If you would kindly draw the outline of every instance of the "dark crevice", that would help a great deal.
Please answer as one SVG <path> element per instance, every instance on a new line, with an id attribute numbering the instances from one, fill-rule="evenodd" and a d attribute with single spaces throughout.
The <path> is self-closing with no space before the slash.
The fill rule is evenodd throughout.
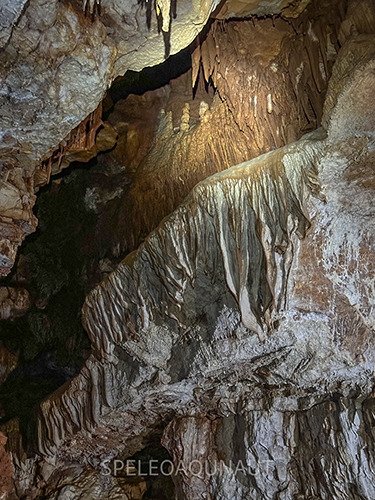
<path id="1" fill-rule="evenodd" d="M 119 100 L 126 99 L 130 94 L 141 95 L 148 91 L 151 91 L 162 87 L 166 85 L 172 80 L 187 72 L 191 67 L 191 53 L 189 47 L 172 56 L 164 62 L 158 65 L 151 67 L 145 67 L 141 72 L 131 71 L 127 71 L 125 75 L 116 79 L 112 85 L 108 92 L 112 100 L 113 104 L 117 103 Z"/>

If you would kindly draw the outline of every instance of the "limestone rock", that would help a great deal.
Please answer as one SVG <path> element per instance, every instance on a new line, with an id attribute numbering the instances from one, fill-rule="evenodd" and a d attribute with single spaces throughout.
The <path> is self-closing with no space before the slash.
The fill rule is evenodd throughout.
<path id="1" fill-rule="evenodd" d="M 2 161 L 7 165 L 6 169 L 20 169 L 26 188 L 21 190 L 2 177 L 0 197 L 11 201 L 12 208 L 16 206 L 23 211 L 22 217 L 15 218 L 7 207 L 0 207 L 0 216 L 9 227 L 0 242 L 0 274 L 9 274 L 14 261 L 18 247 L 26 235 L 35 230 L 36 221 L 32 214 L 34 186 L 38 186 L 41 162 L 47 159 L 62 141 L 67 140 L 69 133 L 97 108 L 111 82 L 129 69 L 138 70 L 161 62 L 166 51 L 173 54 L 190 44 L 203 28 L 209 15 L 219 5 L 219 0 L 199 1 L 179 0 L 176 18 L 169 22 L 169 1 L 158 2 L 158 8 L 162 14 L 164 35 L 157 36 L 157 19 L 147 22 L 149 3 L 143 10 L 143 2 L 122 2 L 120 6 L 115 0 L 102 1 L 95 19 L 86 15 L 79 1 L 67 2 L 36 0 L 12 2 L 1 0 L 0 25 L 4 27 L 3 36 L 0 45 L 4 47 L 0 56 L 1 71 L 0 78 L 0 101 L 2 112 L 0 124 Z M 265 8 L 264 2 L 251 2 L 251 13 L 261 15 L 279 14 L 286 5 L 283 1 L 270 2 Z M 306 1 L 302 1 L 293 6 L 299 14 L 306 6 Z M 89 11 L 93 10 L 96 2 L 89 2 Z M 258 144 L 262 145 L 262 138 L 256 133 Z M 49 170 L 44 177 L 49 180 Z M 305 110 L 310 107 L 305 101 Z M 315 47 L 316 55 L 320 51 Z"/>
<path id="2" fill-rule="evenodd" d="M 148 234 L 169 214 L 178 206 L 197 183 L 208 176 L 296 140 L 306 132 L 320 126 L 324 100 L 332 65 L 336 57 L 336 50 L 327 44 L 327 38 L 335 39 L 332 26 L 339 32 L 341 18 L 336 8 L 327 9 L 327 3 L 311 2 L 301 17 L 291 23 L 283 19 L 272 20 L 268 18 L 256 21 L 255 25 L 249 20 L 213 23 L 198 44 L 192 56 L 193 66 L 191 74 L 194 85 L 195 100 L 191 98 L 191 89 L 184 89 L 186 74 L 171 83 L 165 106 L 167 114 L 160 117 L 160 123 L 152 146 L 136 170 L 130 192 L 124 196 L 118 215 L 117 228 L 121 251 L 125 253 L 135 250 Z M 203 79 L 217 89 L 214 97 L 205 91 Z M 206 111 L 206 106 L 196 109 L 200 98 L 211 108 Z M 182 109 L 186 104 L 190 104 L 190 116 Z M 121 147 L 118 152 L 123 154 L 125 148 Z M 177 100 L 177 89 L 182 97 Z M 176 132 L 184 130 L 182 135 Z"/>
<path id="3" fill-rule="evenodd" d="M 4 47 L 4 45 L 8 42 L 12 32 L 13 27 L 17 22 L 28 0 L 4 0 L 0 6 L 0 48 Z"/>
<path id="4" fill-rule="evenodd" d="M 371 271 L 375 249 L 372 166 L 374 153 L 373 116 L 369 113 L 361 128 L 356 103 L 367 103 L 374 83 L 371 60 L 361 69 L 366 77 L 361 84 L 359 72 L 353 71 L 336 101 L 326 135 L 320 130 L 297 142 L 217 174 L 198 184 L 181 206 L 152 232 L 134 255 L 125 261 L 88 295 L 84 309 L 85 323 L 95 350 L 78 377 L 43 403 L 39 423 L 39 450 L 46 461 L 56 460 L 56 472 L 62 476 L 69 463 L 86 468 L 94 462 L 98 482 L 103 474 L 103 460 L 129 456 L 141 448 L 157 423 L 174 415 L 162 439 L 177 464 L 178 460 L 222 466 L 212 475 L 178 475 L 177 498 L 262 498 L 315 498 L 350 499 L 358 496 L 370 500 L 373 496 L 373 435 L 366 430 L 372 417 L 375 357 L 373 343 L 374 275 Z M 81 473 L 76 466 L 75 472 L 68 484 L 74 484 Z M 347 138 L 347 129 L 356 131 L 354 137 Z"/>
<path id="5" fill-rule="evenodd" d="M 355 440 L 370 415 L 374 365 L 372 340 L 373 278 L 361 279 L 372 261 L 375 230 L 366 197 L 372 189 L 354 185 L 341 174 L 361 149 L 364 164 L 372 154 L 371 143 L 362 139 L 324 151 L 324 141 L 306 139 L 300 143 L 232 169 L 197 186 L 193 198 L 196 209 L 182 207 L 153 234 L 140 249 L 131 265 L 124 263 L 88 297 L 85 315 L 96 353 L 62 395 L 57 394 L 42 405 L 40 442 L 42 454 L 59 457 L 65 465 L 69 459 L 85 463 L 81 450 L 96 443 L 98 464 L 112 453 L 111 440 L 119 441 L 127 436 L 122 453 L 132 453 L 135 437 L 154 425 L 155 419 L 172 411 L 181 418 L 196 415 L 192 422 L 194 432 L 209 433 L 200 442 L 203 448 L 193 448 L 191 431 L 184 437 L 186 424 L 170 426 L 163 441 L 173 454 L 178 442 L 190 443 L 189 460 L 217 461 L 212 442 L 219 442 L 225 461 L 217 476 L 206 478 L 180 478 L 185 495 L 192 499 L 203 492 L 213 498 L 272 498 L 283 490 L 287 499 L 308 489 L 312 496 L 327 495 L 331 498 L 342 498 L 342 485 L 332 480 L 332 469 L 337 470 L 371 499 L 371 457 L 357 473 L 347 468 L 346 463 L 371 444 L 370 437 Z M 315 214 L 311 232 L 301 243 L 293 235 L 277 244 L 282 257 L 270 250 L 268 262 L 280 270 L 273 275 L 273 312 L 270 317 L 271 331 L 261 340 L 252 331 L 261 329 L 257 321 L 268 313 L 264 302 L 255 318 L 256 296 L 244 291 L 256 285 L 254 271 L 244 273 L 252 280 L 243 285 L 231 246 L 243 231 L 226 207 L 231 195 L 224 186 L 233 176 L 239 189 L 230 203 L 248 200 L 241 185 L 247 177 L 258 186 L 257 165 L 272 165 L 272 158 L 283 158 L 292 184 L 300 186 L 295 169 L 311 146 L 318 155 L 326 203 L 310 198 L 310 213 Z M 185 235 L 193 236 L 192 226 L 178 238 L 181 219 L 185 228 L 191 214 L 205 225 L 208 241 L 185 243 Z M 243 263 L 245 247 L 259 260 L 255 239 L 268 231 L 259 229 L 258 235 L 242 241 L 240 248 Z M 334 435 L 339 445 L 330 449 L 330 429 L 336 425 L 336 413 L 343 430 Z M 235 465 L 241 458 L 250 470 L 243 481 Z M 351 185 L 350 199 L 360 199 L 359 204 L 346 204 L 347 189 Z M 211 249 L 196 258 L 189 248 Z M 215 426 L 198 418 L 203 414 L 215 419 Z M 288 277 L 286 296 L 282 276 L 283 268 Z M 360 390 L 363 410 L 355 410 Z M 242 446 L 242 454 L 231 448 L 232 442 Z M 301 477 L 293 463 L 300 464 L 305 476 Z M 305 454 L 305 438 L 310 445 L 311 454 Z M 205 265 L 214 265 L 215 272 L 205 272 Z M 207 195 L 213 189 L 221 190 L 222 195 Z M 313 271 L 317 286 L 309 288 Z M 217 233 L 208 223 L 211 217 L 217 226 Z M 329 240 L 322 240 L 322 232 L 331 234 Z M 216 219 L 214 213 L 234 219 Z M 361 197 L 353 197 L 356 189 L 361 189 Z M 319 463 L 314 461 L 318 452 L 322 457 Z M 297 220 L 288 226 L 297 230 Z M 318 431 L 320 438 L 307 436 Z M 175 458 L 185 456 L 182 448 Z M 246 205 L 239 205 L 242 215 Z"/>
<path id="6" fill-rule="evenodd" d="M 10 443 L 15 465 L 15 477 L 18 494 L 55 499 L 67 497 L 127 498 L 122 480 L 106 472 L 106 464 L 131 456 L 149 444 L 157 429 L 163 428 L 162 443 L 168 450 L 177 467 L 182 460 L 188 470 L 175 477 L 177 498 L 288 500 L 296 499 L 371 500 L 375 497 L 373 416 L 375 377 L 374 335 L 375 285 L 374 261 L 375 247 L 374 171 L 375 139 L 372 95 L 375 82 L 374 61 L 368 33 L 355 35 L 340 52 L 325 107 L 324 126 L 297 141 L 213 175 L 197 184 L 184 201 L 148 235 L 144 242 L 87 296 L 83 310 L 84 322 L 94 350 L 79 375 L 42 402 L 38 417 L 38 455 L 26 459 L 16 430 Z M 158 140 L 163 144 L 175 133 L 171 113 L 163 113 Z M 321 84 L 316 66 L 310 69 L 315 86 Z M 188 141 L 191 129 L 174 135 Z M 310 55 L 319 48 L 311 36 Z M 272 114 L 266 98 L 264 116 Z M 359 58 L 347 54 L 366 54 Z"/>
<path id="7" fill-rule="evenodd" d="M 22 288 L 0 287 L 0 319 L 13 319 L 20 316 L 24 315 L 28 310 L 31 306 L 29 294 L 27 290 Z"/>

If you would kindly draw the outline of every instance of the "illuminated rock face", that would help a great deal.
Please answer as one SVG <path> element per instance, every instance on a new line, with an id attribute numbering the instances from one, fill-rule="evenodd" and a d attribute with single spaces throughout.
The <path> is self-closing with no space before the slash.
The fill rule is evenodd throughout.
<path id="1" fill-rule="evenodd" d="M 128 457 L 144 446 L 157 423 L 167 420 L 162 440 L 175 462 L 212 467 L 214 474 L 180 474 L 175 481 L 178 498 L 297 498 L 374 498 L 372 417 L 375 358 L 373 340 L 374 281 L 373 264 L 375 229 L 371 200 L 374 188 L 371 167 L 374 155 L 373 113 L 365 114 L 360 131 L 356 105 L 362 114 L 369 108 L 374 80 L 370 55 L 341 89 L 334 108 L 326 113 L 327 136 L 319 130 L 295 143 L 210 177 L 196 186 L 185 202 L 148 237 L 143 245 L 88 295 L 84 309 L 85 323 L 93 345 L 93 354 L 77 378 L 42 404 L 39 432 L 39 448 L 46 463 L 55 462 L 55 474 L 60 476 L 59 489 L 73 484 L 77 495 L 86 484 L 81 467 L 89 468 L 104 492 L 116 487 L 117 479 L 105 476 L 102 462 L 117 457 Z M 358 136 L 346 137 L 350 122 Z M 69 463 L 74 465 L 68 476 L 63 474 Z M 49 477 L 47 489 L 57 485 Z M 56 491 L 49 498 L 58 498 Z"/>
<path id="2" fill-rule="evenodd" d="M 320 126 L 327 86 L 339 47 L 338 35 L 345 12 L 341 2 L 318 2 L 312 2 L 297 19 L 257 19 L 256 24 L 249 20 L 231 20 L 224 24 L 216 19 L 195 43 L 192 58 L 191 84 L 182 77 L 172 83 L 165 113 L 161 117 L 153 146 L 135 173 L 130 193 L 126 194 L 120 207 L 117 225 L 120 248 L 125 253 L 132 252 L 157 225 L 179 205 L 198 182 L 213 174 L 292 142 Z M 203 94 L 204 81 L 213 92 Z M 185 100 L 183 109 L 178 107 L 177 97 Z M 190 85 L 194 85 L 195 99 L 190 98 Z M 199 118 L 195 107 L 200 101 Z"/>
<path id="3" fill-rule="evenodd" d="M 364 32 L 347 43 L 339 54 L 328 91 L 323 118 L 323 127 L 288 145 L 203 180 L 191 192 L 183 203 L 148 236 L 143 244 L 87 296 L 83 313 L 94 351 L 77 377 L 42 403 L 38 423 L 38 457 L 27 458 L 15 453 L 17 493 L 50 498 L 130 498 L 143 495 L 143 483 L 126 494 L 120 478 L 107 474 L 105 466 L 115 458 L 126 459 L 146 446 L 157 430 L 176 467 L 183 461 L 187 473 L 175 477 L 177 498 L 238 499 L 371 499 L 375 498 L 373 416 L 374 360 L 374 274 L 375 231 L 373 197 L 375 184 L 373 172 L 375 129 L 373 105 L 374 71 L 374 37 Z M 193 473 L 192 463 L 200 465 L 202 473 Z M 208 113 L 203 105 L 202 118 Z"/>
<path id="4" fill-rule="evenodd" d="M 366 447 L 372 449 L 372 436 L 365 433 L 366 421 L 371 418 L 374 359 L 371 329 L 374 278 L 367 270 L 371 266 L 375 233 L 366 197 L 371 195 L 371 189 L 352 187 L 352 199 L 360 198 L 355 208 L 346 206 L 349 184 L 342 175 L 352 155 L 362 149 L 362 163 L 370 161 L 373 153 L 367 140 L 359 140 L 319 153 L 325 142 L 304 141 L 293 146 L 297 153 L 281 150 L 223 173 L 200 184 L 186 202 L 140 248 L 132 265 L 124 263 L 88 297 L 85 309 L 86 325 L 91 334 L 95 355 L 63 394 L 51 398 L 42 405 L 41 452 L 52 457 L 57 453 L 61 460 L 82 460 L 81 453 L 89 444 L 98 463 L 114 454 L 129 456 L 140 446 L 140 436 L 147 433 L 161 417 L 176 414 L 162 441 L 175 459 L 209 461 L 212 465 L 222 460 L 227 466 L 213 478 L 180 477 L 183 498 L 199 498 L 202 493 L 218 498 L 273 498 L 283 490 L 286 499 L 299 492 L 342 499 L 341 474 L 367 498 L 372 498 L 371 452 L 359 462 L 355 457 Z M 300 241 L 291 233 L 287 239 L 279 238 L 281 257 L 270 249 L 265 253 L 275 265 L 272 276 L 279 278 L 272 290 L 266 290 L 265 263 L 259 237 L 278 233 L 275 228 L 252 233 L 256 218 L 251 219 L 251 185 L 261 186 L 252 174 L 260 162 L 265 167 L 284 155 L 296 158 L 292 165 L 303 165 L 309 147 L 319 155 L 327 204 L 310 198 L 310 211 L 314 216 L 313 226 L 305 239 Z M 257 260 L 260 289 L 253 268 L 246 268 L 246 282 L 242 282 L 240 263 L 245 266 L 251 251 L 252 263 Z M 261 298 L 268 298 L 270 331 L 262 334 L 260 324 L 267 313 Z M 251 466 L 256 475 L 235 471 L 239 459 Z M 290 214 L 289 227 L 295 229 L 302 220 Z M 190 445 L 196 432 L 201 438 L 196 449 Z M 198 239 L 194 236 L 193 223 L 201 228 Z M 282 271 L 289 276 L 286 291 Z M 236 182 L 230 190 L 231 173 Z M 292 172 L 299 187 L 301 179 Z M 239 234 L 245 238 L 237 246 Z"/>
<path id="5" fill-rule="evenodd" d="M 158 36 L 156 18 L 152 18 L 150 30 L 147 26 L 146 11 L 137 0 L 120 2 L 109 0 L 101 3 L 101 15 L 94 20 L 83 12 L 81 2 L 32 0 L 28 2 L 2 0 L 0 7 L 1 44 L 0 65 L 2 69 L 0 77 L 1 131 L 0 156 L 2 171 L 0 197 L 0 275 L 8 274 L 14 262 L 18 246 L 26 235 L 35 230 L 37 221 L 31 210 L 35 202 L 34 191 L 34 175 L 43 159 L 47 159 L 72 130 L 97 108 L 111 82 L 119 75 L 130 69 L 136 70 L 163 62 L 166 43 L 171 53 L 175 53 L 190 44 L 204 26 L 209 15 L 218 2 L 214 0 L 202 3 L 198 1 L 180 1 L 177 15 L 166 40 L 162 35 Z"/>
<path id="6" fill-rule="evenodd" d="M 1 45 L 0 63 L 3 71 L 0 76 L 1 133 L 0 154 L 2 165 L 0 196 L 0 275 L 7 275 L 13 266 L 18 247 L 26 236 L 36 230 L 37 221 L 32 212 L 35 201 L 34 188 L 49 181 L 51 170 L 42 162 L 52 155 L 58 156 L 71 141 L 71 131 L 80 125 L 98 106 L 112 81 L 129 70 L 137 70 L 163 62 L 166 53 L 173 54 L 188 46 L 202 30 L 209 16 L 219 4 L 219 0 L 199 1 L 178 0 L 178 4 L 164 0 L 156 2 L 159 21 L 153 11 L 152 2 L 106 0 L 99 2 L 33 0 L 29 2 L 2 0 L 0 7 Z M 268 67 L 268 76 L 261 85 L 270 80 L 267 93 L 257 96 L 258 102 L 252 105 L 259 115 L 267 106 L 267 135 L 263 134 L 263 126 L 258 124 L 241 142 L 255 143 L 243 160 L 300 137 L 295 125 L 290 124 L 288 132 L 275 116 L 288 112 L 295 122 L 297 118 L 295 106 L 287 101 L 280 107 L 280 100 L 275 87 L 279 87 L 288 53 L 281 55 L 282 64 L 275 74 Z M 324 90 L 324 80 L 329 72 L 327 64 L 326 34 L 322 32 L 319 19 L 317 25 L 313 24 L 306 39 L 312 38 L 307 44 L 306 71 L 292 66 L 290 70 L 293 79 L 298 76 L 303 85 L 309 82 L 311 56 L 316 59 L 313 75 L 320 91 L 298 93 L 305 96 L 301 114 L 306 113 L 310 121 L 320 116 L 320 109 Z M 282 11 L 292 18 L 309 4 L 305 0 L 296 3 L 294 12 L 282 1 L 271 2 L 267 7 L 267 15 L 278 14 Z M 265 14 L 263 2 L 249 2 L 250 14 Z M 219 73 L 232 65 L 233 54 L 227 51 L 225 65 L 219 65 Z M 240 161 L 238 152 L 224 160 L 227 167 Z M 235 69 L 240 75 L 241 63 L 253 64 L 241 55 Z M 292 34 L 296 28 L 287 21 L 279 21 Z M 320 44 L 325 66 L 324 70 L 319 70 Z M 237 86 L 236 78 L 229 78 L 225 84 Z M 286 93 L 293 94 L 294 83 L 290 82 Z M 236 136 L 243 135 L 241 130 L 243 118 L 239 117 L 240 129 Z M 306 31 L 308 23 L 301 23 L 301 33 Z M 325 20 L 327 24 L 335 29 L 335 21 Z M 279 37 L 275 36 L 273 46 L 278 47 Z M 170 20 L 170 12 L 174 12 L 176 6 L 176 17 Z M 233 106 L 228 106 L 227 114 L 233 113 Z M 345 9 L 340 7 L 336 21 Z M 254 80 L 259 78 L 259 71 L 255 71 Z M 223 14 L 215 13 L 220 20 Z M 163 33 L 158 35 L 158 25 Z M 204 174 L 213 173 L 212 168 Z M 202 56 L 206 53 L 202 45 Z"/>

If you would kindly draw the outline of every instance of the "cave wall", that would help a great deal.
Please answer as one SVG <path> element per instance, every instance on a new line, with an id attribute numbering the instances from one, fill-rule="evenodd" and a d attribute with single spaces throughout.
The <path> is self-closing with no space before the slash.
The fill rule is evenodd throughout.
<path id="1" fill-rule="evenodd" d="M 145 66 L 159 63 L 164 59 L 165 37 L 158 34 L 157 21 L 154 15 L 148 30 L 146 11 L 138 1 L 117 3 L 110 0 L 101 2 L 100 16 L 93 17 L 84 13 L 81 1 L 57 1 L 30 0 L 26 2 L 11 3 L 7 1 L 1 2 L 0 21 L 4 29 L 0 59 L 1 69 L 1 128 L 2 136 L 0 153 L 2 163 L 1 212 L 1 275 L 8 274 L 14 262 L 18 246 L 26 235 L 34 232 L 37 222 L 31 210 L 35 202 L 33 177 L 35 169 L 40 162 L 49 157 L 60 142 L 67 139 L 72 129 L 80 124 L 98 106 L 111 82 L 119 75 L 130 69 L 139 70 Z M 209 15 L 218 2 L 199 2 L 181 1 L 178 6 L 178 14 L 169 32 L 170 53 L 175 53 L 190 44 L 205 24 Z"/>
<path id="2" fill-rule="evenodd" d="M 39 485 L 54 498 L 69 485 L 77 496 L 89 477 L 106 492 L 115 487 L 116 477 L 106 485 L 101 481 L 101 462 L 109 457 L 128 457 L 143 447 L 159 419 L 171 420 L 161 441 L 175 460 L 222 462 L 227 465 L 214 476 L 202 477 L 179 475 L 176 482 L 182 498 L 275 498 L 281 494 L 286 498 L 372 498 L 372 475 L 373 311 L 373 275 L 367 271 L 371 268 L 375 232 L 371 203 L 373 184 L 368 176 L 373 160 L 374 115 L 369 111 L 373 84 L 373 36 L 367 35 L 347 42 L 356 57 L 338 61 L 337 73 L 346 65 L 347 82 L 338 90 L 331 86 L 329 92 L 334 106 L 326 112 L 327 133 L 319 130 L 294 143 L 208 178 L 196 186 L 184 203 L 153 232 L 135 254 L 127 259 L 88 296 L 84 310 L 86 326 L 95 350 L 78 377 L 42 404 L 39 431 L 39 450 L 46 463 Z M 253 472 L 236 471 L 230 461 L 246 459 Z M 195 447 L 193 435 L 202 438 Z"/>
<path id="3" fill-rule="evenodd" d="M 129 158 L 141 163 L 134 175 L 134 187 L 129 200 L 141 200 L 134 210 L 145 210 L 143 232 L 124 244 L 124 251 L 135 248 L 149 230 L 153 230 L 139 247 L 88 295 L 82 314 L 94 350 L 79 375 L 42 402 L 38 417 L 38 450 L 24 451 L 17 420 L 9 421 L 2 429 L 8 436 L 7 451 L 12 450 L 17 497 L 79 498 L 83 493 L 91 498 L 125 498 L 136 493 L 120 477 L 104 475 L 103 460 L 124 459 L 145 448 L 157 431 L 174 462 L 221 464 L 215 475 L 178 475 L 175 480 L 177 498 L 324 498 L 371 499 L 373 495 L 373 392 L 374 382 L 373 329 L 374 296 L 373 261 L 375 233 L 373 207 L 374 117 L 371 92 L 374 87 L 374 40 L 371 23 L 362 21 L 374 15 L 371 3 L 350 4 L 341 24 L 328 31 L 335 34 L 338 54 L 329 47 L 332 77 L 318 93 L 316 69 L 309 65 L 304 96 L 315 94 L 316 112 L 311 122 L 303 110 L 307 102 L 291 96 L 291 121 L 296 128 L 291 138 L 284 137 L 280 148 L 229 169 L 227 147 L 240 145 L 235 131 L 248 128 L 248 148 L 258 157 L 260 143 L 249 139 L 258 125 L 253 114 L 241 112 L 241 94 L 233 91 L 230 75 L 213 99 L 208 93 L 210 103 L 190 112 L 183 97 L 176 106 L 170 89 L 164 89 L 144 103 L 157 101 L 154 110 L 166 106 L 152 147 L 153 130 L 150 126 L 148 146 Z M 176 182 L 177 168 L 193 164 L 193 150 L 197 155 L 197 167 L 188 172 L 182 190 L 153 215 L 151 204 L 168 196 Z M 323 44 L 312 37 L 298 48 L 315 62 L 318 53 L 324 68 Z M 218 109 L 229 111 L 232 145 L 214 118 Z M 261 130 L 269 142 L 264 150 L 274 148 L 265 96 Z M 207 136 L 218 142 L 211 156 L 206 153 Z M 187 189 L 192 191 L 177 209 L 159 224 L 160 220 L 179 204 Z M 133 137 L 135 128 L 119 127 L 118 133 Z M 291 142 L 296 137 L 319 124 L 324 127 Z M 241 459 L 251 470 L 237 470 L 234 464 Z M 311 19 L 297 18 L 308 32 Z M 124 151 L 113 150 L 111 159 L 121 158 Z M 271 21 L 265 19 L 265 31 L 274 29 Z M 226 32 L 240 39 L 242 35 L 231 28 Z M 9 476 L 9 455 L 2 451 Z M 198 53 L 206 58 L 202 41 Z M 233 104 L 219 98 L 229 94 Z M 279 47 L 288 46 L 290 33 L 284 42 Z M 152 180 L 160 177 L 163 188 Z M 215 55 L 214 72 L 220 65 Z M 149 202 L 152 185 L 155 197 Z M 145 491 L 139 485 L 139 499 Z M 182 110 L 182 120 L 175 117 Z"/>
<path id="4" fill-rule="evenodd" d="M 166 104 L 166 114 L 162 114 L 153 147 L 136 170 L 130 193 L 124 199 L 118 215 L 117 230 L 122 252 L 127 253 L 136 249 L 145 236 L 159 224 L 162 219 L 178 206 L 197 182 L 212 174 L 294 141 L 307 132 L 320 126 L 328 80 L 340 46 L 338 39 L 340 26 L 345 16 L 345 6 L 342 1 L 336 4 L 312 2 L 297 20 L 279 19 L 258 19 L 255 24 L 250 20 L 222 22 L 214 21 L 195 43 L 192 58 L 192 81 L 193 93 L 177 106 L 175 96 L 171 96 Z M 180 89 L 179 96 L 185 91 L 186 76 L 175 80 L 174 86 Z M 202 87 L 205 80 L 208 87 L 205 95 Z M 198 117 L 195 109 L 197 100 L 200 104 Z"/>
<path id="5" fill-rule="evenodd" d="M 193 47 L 193 68 L 160 88 L 112 102 L 110 95 L 116 96 L 116 90 L 111 91 L 102 104 L 75 128 L 46 161 L 39 164 L 33 175 L 34 188 L 39 189 L 74 162 L 88 162 L 95 157 L 99 167 L 92 169 L 85 194 L 82 179 L 76 176 L 72 190 L 64 177 L 53 183 L 51 208 L 46 207 L 48 197 L 45 191 L 38 197 L 37 212 L 41 225 L 37 242 L 30 244 L 21 254 L 17 268 L 7 284 L 13 294 L 29 293 L 28 313 L 20 320 L 2 325 L 8 345 L 20 352 L 22 359 L 29 362 L 46 349 L 52 349 L 59 359 L 82 358 L 78 352 L 85 339 L 80 324 L 80 308 L 85 294 L 128 253 L 136 248 L 164 217 L 175 209 L 197 182 L 216 172 L 290 142 L 320 124 L 326 86 L 339 43 L 337 39 L 343 13 L 313 2 L 299 19 L 292 20 L 277 18 L 223 22 L 214 20 Z M 164 70 L 160 67 L 141 76 L 152 85 Z M 115 81 L 118 95 L 125 91 L 129 77 Z M 315 60 L 322 75 L 317 85 L 313 77 Z M 180 60 L 175 58 L 169 65 L 181 65 Z M 69 318 L 69 328 L 64 328 L 64 318 Z M 97 155 L 104 150 L 112 150 L 104 155 Z M 15 407 L 7 399 L 6 407 Z M 84 168 L 82 163 L 71 168 Z M 4 309 L 9 300 L 4 296 Z"/>

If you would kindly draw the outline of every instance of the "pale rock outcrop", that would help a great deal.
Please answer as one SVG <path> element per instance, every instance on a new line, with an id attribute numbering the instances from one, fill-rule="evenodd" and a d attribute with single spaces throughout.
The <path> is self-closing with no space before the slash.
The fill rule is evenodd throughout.
<path id="1" fill-rule="evenodd" d="M 0 6 L 0 48 L 4 47 L 4 45 L 8 42 L 12 32 L 13 27 L 17 23 L 28 0 L 3 0 Z"/>

